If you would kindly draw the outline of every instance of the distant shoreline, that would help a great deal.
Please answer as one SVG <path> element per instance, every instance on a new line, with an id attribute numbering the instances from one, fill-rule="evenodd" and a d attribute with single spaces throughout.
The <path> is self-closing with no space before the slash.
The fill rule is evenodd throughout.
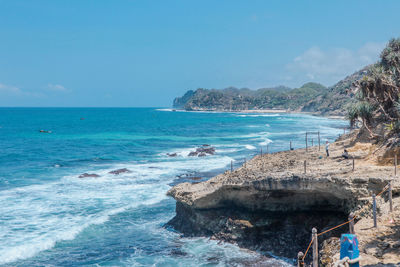
<path id="1" fill-rule="evenodd" d="M 261 110 L 240 110 L 236 112 L 245 113 L 290 113 L 290 111 L 283 109 L 265 109 Z"/>
<path id="2" fill-rule="evenodd" d="M 272 109 L 252 110 L 222 110 L 210 109 L 194 110 L 176 109 L 172 108 L 171 111 L 178 111 L 183 112 L 181 111 L 188 112 L 205 112 L 226 113 L 284 113 L 291 114 L 289 113 L 296 114 L 307 114 L 317 116 L 325 117 L 331 119 L 335 119 L 346 120 L 346 116 L 336 115 L 325 115 L 315 112 L 294 111 L 292 111 L 284 109 Z"/>
<path id="3" fill-rule="evenodd" d="M 208 109 L 200 109 L 194 110 L 176 109 L 172 109 L 174 108 L 170 109 L 173 111 L 177 111 L 196 112 L 207 112 L 226 113 L 292 113 L 291 111 L 283 109 L 273 109 L 253 110 L 228 110 Z"/>

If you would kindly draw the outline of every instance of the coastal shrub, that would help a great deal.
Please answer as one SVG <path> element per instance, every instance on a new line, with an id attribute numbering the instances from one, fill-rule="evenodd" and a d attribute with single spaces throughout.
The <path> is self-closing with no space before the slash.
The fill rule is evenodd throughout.
<path id="1" fill-rule="evenodd" d="M 356 106 L 352 105 L 353 106 L 349 106 L 347 110 L 347 118 L 350 122 L 350 126 L 353 127 L 354 127 L 355 123 L 357 120 L 359 116 L 358 109 L 357 110 Z"/>
<path id="2" fill-rule="evenodd" d="M 399 70 L 400 62 L 400 38 L 394 39 L 394 38 L 389 41 L 388 45 L 384 48 L 381 54 L 381 64 L 384 69 L 392 75 L 396 75 L 398 77 L 400 74 L 400 68 Z"/>
<path id="3" fill-rule="evenodd" d="M 366 101 L 364 101 L 357 103 L 355 106 L 358 111 L 358 115 L 368 124 L 370 124 L 371 120 L 373 115 L 374 107 L 373 105 Z"/>
<path id="4" fill-rule="evenodd" d="M 349 120 L 352 127 L 353 127 L 358 118 L 361 118 L 366 125 L 369 125 L 371 122 L 375 108 L 373 105 L 366 101 L 361 101 L 353 105 L 349 106 L 348 109 L 347 113 L 347 117 Z"/>
<path id="5" fill-rule="evenodd" d="M 363 117 L 366 123 L 370 123 L 372 119 L 387 122 L 387 130 L 396 131 L 397 127 L 397 123 L 400 119 L 400 107 L 399 103 L 400 95 L 400 38 L 395 39 L 391 39 L 380 55 L 380 61 L 373 65 L 371 67 L 368 73 L 361 79 L 355 82 L 356 94 L 359 101 L 358 106 L 349 111 L 350 124 L 355 117 Z M 371 116 L 375 109 L 375 116 Z M 364 104 L 369 102 L 370 106 Z M 354 112 L 356 108 L 358 112 Z"/>

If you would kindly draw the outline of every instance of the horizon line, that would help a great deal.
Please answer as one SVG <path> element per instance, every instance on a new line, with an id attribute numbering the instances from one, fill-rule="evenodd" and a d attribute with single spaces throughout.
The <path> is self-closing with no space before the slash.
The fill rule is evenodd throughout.
<path id="1" fill-rule="evenodd" d="M 142 109 L 149 108 L 173 108 L 171 107 L 144 107 L 126 106 L 0 106 L 0 109 L 5 108 L 144 108 Z"/>

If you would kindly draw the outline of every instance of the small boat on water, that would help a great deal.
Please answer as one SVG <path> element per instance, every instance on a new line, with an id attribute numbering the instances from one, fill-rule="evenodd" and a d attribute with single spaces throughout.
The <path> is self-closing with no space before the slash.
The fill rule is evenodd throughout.
<path id="1" fill-rule="evenodd" d="M 52 133 L 52 131 L 44 130 L 39 130 L 40 133 Z"/>

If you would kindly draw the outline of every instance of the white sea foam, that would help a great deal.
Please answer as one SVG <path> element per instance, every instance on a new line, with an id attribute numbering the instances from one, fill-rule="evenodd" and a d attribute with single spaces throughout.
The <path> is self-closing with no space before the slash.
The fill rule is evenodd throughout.
<path id="1" fill-rule="evenodd" d="M 255 132 L 257 133 L 252 133 L 244 135 L 235 136 L 235 138 L 239 138 L 252 139 L 262 139 L 266 136 L 269 136 L 270 134 L 270 132 Z"/>
<path id="2" fill-rule="evenodd" d="M 264 127 L 261 125 L 248 125 L 245 127 L 250 128 L 255 128 Z"/>
<path id="3" fill-rule="evenodd" d="M 219 149 L 218 150 L 217 149 L 218 153 L 223 153 L 221 154 L 226 153 L 234 153 L 239 151 L 241 149 L 237 148 L 227 148 L 223 149 Z"/>
<path id="4" fill-rule="evenodd" d="M 58 241 L 75 239 L 78 234 L 86 228 L 92 225 L 101 224 L 109 220 L 111 216 L 142 205 L 149 205 L 157 203 L 167 198 L 165 192 L 170 188 L 168 184 L 173 180 L 176 174 L 189 170 L 204 171 L 221 168 L 229 164 L 233 158 L 218 155 L 209 157 L 140 164 L 136 163 L 120 164 L 101 169 L 92 169 L 82 170 L 82 172 L 95 173 L 101 176 L 97 178 L 78 178 L 79 173 L 63 177 L 57 181 L 45 184 L 33 185 L 0 191 L 0 213 L 2 217 L 0 224 L 0 265 L 31 257 L 44 250 L 52 248 Z M 113 176 L 109 171 L 127 167 L 131 172 Z"/>
<path id="5" fill-rule="evenodd" d="M 266 137 L 265 141 L 259 143 L 259 145 L 264 146 L 268 145 L 268 144 L 272 143 L 272 140 L 271 140 L 267 138 Z"/>
<path id="6" fill-rule="evenodd" d="M 245 148 L 249 150 L 254 150 L 257 148 L 255 146 L 251 145 L 245 145 Z"/>
<path id="7" fill-rule="evenodd" d="M 281 114 L 277 114 L 273 113 L 275 114 L 245 114 L 235 115 L 238 117 L 277 117 L 281 116 Z"/>
<path id="8" fill-rule="evenodd" d="M 154 109 L 157 111 L 168 111 L 166 112 L 177 111 L 175 109 L 165 108 L 163 109 Z"/>

